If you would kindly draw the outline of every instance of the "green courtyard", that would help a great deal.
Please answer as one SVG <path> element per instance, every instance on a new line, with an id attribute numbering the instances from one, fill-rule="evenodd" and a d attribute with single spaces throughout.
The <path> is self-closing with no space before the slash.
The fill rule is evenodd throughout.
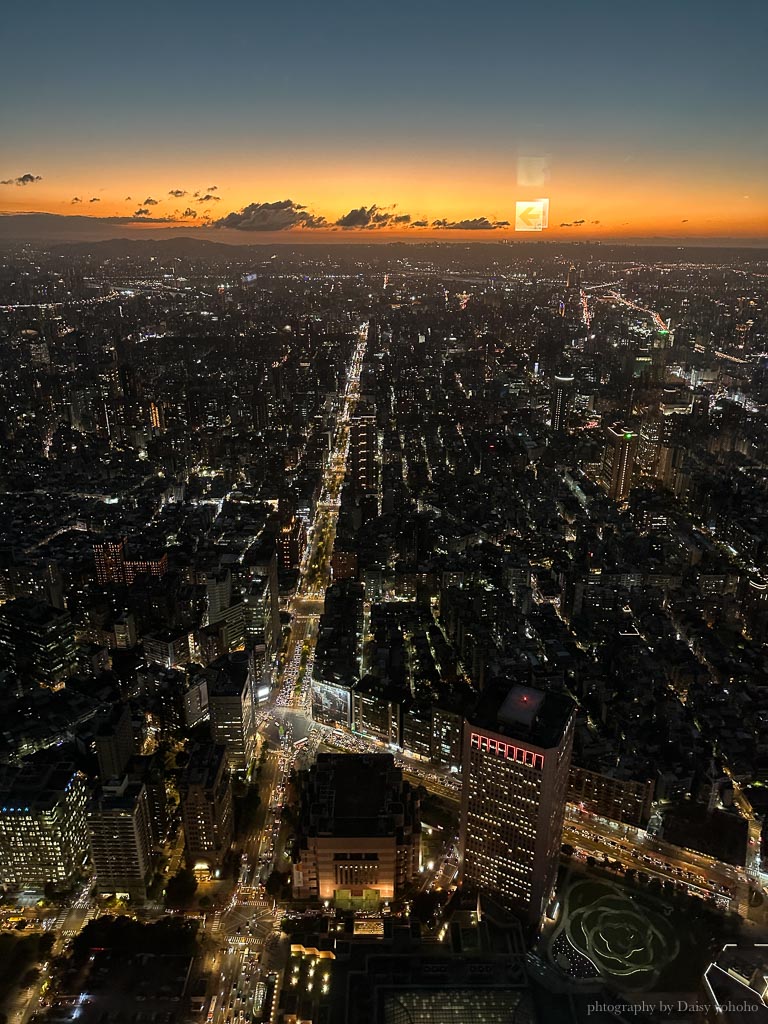
<path id="1" fill-rule="evenodd" d="M 599 977 L 623 991 L 644 992 L 659 989 L 682 991 L 695 988 L 708 959 L 708 949 L 718 930 L 708 915 L 695 914 L 686 908 L 673 906 L 611 881 L 593 878 L 573 878 L 566 882 L 561 894 L 561 910 L 558 920 L 546 941 L 546 949 L 549 960 L 573 978 L 587 981 Z"/>

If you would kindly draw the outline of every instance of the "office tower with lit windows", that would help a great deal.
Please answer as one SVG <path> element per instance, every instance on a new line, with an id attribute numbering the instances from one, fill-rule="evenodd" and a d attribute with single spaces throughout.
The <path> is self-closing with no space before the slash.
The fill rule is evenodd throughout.
<path id="1" fill-rule="evenodd" d="M 146 787 L 140 782 L 132 782 L 125 778 L 112 785 L 104 787 L 101 793 L 93 802 L 88 813 L 88 825 L 92 861 L 96 878 L 97 891 L 100 895 L 125 894 L 134 899 L 144 899 L 152 871 L 152 836 L 149 801 Z"/>
<path id="2" fill-rule="evenodd" d="M 10 765 L 0 768 L 0 877 L 5 885 L 14 887 L 51 885 L 64 889 L 76 881 L 84 866 L 89 846 L 86 812 L 87 796 L 84 779 L 71 763 L 62 762 L 55 764 L 36 764 Z"/>
<path id="3" fill-rule="evenodd" d="M 567 274 L 566 287 L 569 289 L 578 289 L 580 286 L 580 270 L 573 264 L 571 264 Z"/>
<path id="4" fill-rule="evenodd" d="M 272 551 L 270 555 L 249 563 L 251 581 L 245 599 L 246 640 L 265 643 L 269 657 L 276 653 L 281 641 L 281 631 L 279 601 L 278 560 L 277 551 Z M 263 617 L 263 636 L 258 635 L 261 631 L 259 623 Z M 249 604 L 256 606 L 249 609 Z"/>
<path id="5" fill-rule="evenodd" d="M 460 841 L 463 885 L 487 895 L 500 906 L 520 916 L 533 928 L 538 928 L 553 893 L 558 868 L 573 738 L 575 707 L 569 697 L 516 684 L 505 692 L 488 691 L 476 716 L 465 724 Z"/>
<path id="6" fill-rule="evenodd" d="M 10 601 L 0 607 L 0 664 L 13 669 L 28 682 L 55 689 L 61 686 L 76 670 L 76 656 L 73 625 L 69 613 L 34 598 L 23 597 Z"/>
<path id="7" fill-rule="evenodd" d="M 624 502 L 628 496 L 633 483 L 638 445 L 638 437 L 634 432 L 617 424 L 608 427 L 601 471 L 601 481 L 610 498 L 617 502 Z"/>
<path id="8" fill-rule="evenodd" d="M 638 442 L 637 455 L 637 464 L 641 472 L 647 476 L 661 478 L 666 453 L 673 445 L 673 417 L 668 417 L 658 414 L 649 416 L 641 425 Z"/>
<path id="9" fill-rule="evenodd" d="M 375 494 L 378 489 L 378 440 L 375 409 L 369 404 L 360 402 L 350 420 L 350 430 L 349 461 L 352 485 L 357 496 Z"/>
<path id="10" fill-rule="evenodd" d="M 227 760 L 230 770 L 239 772 L 246 771 L 256 751 L 256 726 L 254 713 L 257 698 L 254 691 L 253 662 L 247 651 L 236 651 L 215 660 L 205 671 L 207 684 L 211 731 L 214 742 L 225 747 Z"/>
<path id="11" fill-rule="evenodd" d="M 277 541 L 277 545 L 280 570 L 284 572 L 298 569 L 305 551 L 307 543 L 307 531 L 304 522 L 292 514 L 282 525 Z"/>
<path id="12" fill-rule="evenodd" d="M 227 756 L 225 748 L 221 745 L 210 743 L 194 746 L 190 752 L 190 759 L 184 770 L 179 788 L 185 841 L 185 854 L 188 867 L 192 869 L 215 871 L 220 867 L 232 843 L 233 831 L 233 810 L 231 784 L 227 766 Z"/>
<path id="13" fill-rule="evenodd" d="M 568 433 L 569 419 L 573 402 L 574 377 L 567 374 L 556 374 L 552 383 L 551 406 L 550 410 L 551 416 L 551 424 L 553 432 L 557 434 Z"/>

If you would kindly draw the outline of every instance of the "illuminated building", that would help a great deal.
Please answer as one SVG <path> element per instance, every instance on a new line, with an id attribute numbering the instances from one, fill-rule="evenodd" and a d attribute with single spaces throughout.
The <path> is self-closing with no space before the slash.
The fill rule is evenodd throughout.
<path id="1" fill-rule="evenodd" d="M 112 629 L 114 637 L 114 646 L 118 649 L 130 649 L 136 646 L 138 642 L 138 638 L 135 619 L 132 613 L 125 611 L 112 622 Z"/>
<path id="2" fill-rule="evenodd" d="M 633 481 L 638 443 L 638 438 L 635 433 L 618 425 L 607 427 L 607 439 L 604 451 L 601 472 L 602 482 L 610 498 L 617 502 L 623 502 L 628 497 Z"/>
<path id="3" fill-rule="evenodd" d="M 569 774 L 574 725 L 574 706 L 570 698 L 515 684 L 505 695 L 488 694 L 477 717 L 465 725 L 460 841 L 463 885 L 476 888 L 510 911 L 516 912 L 534 927 L 538 927 L 552 895 L 558 867 Z"/>
<path id="4" fill-rule="evenodd" d="M 125 538 L 122 537 L 114 540 L 107 540 L 93 544 L 94 556 L 96 568 L 96 577 L 99 584 L 104 585 L 115 583 L 123 583 L 125 579 Z"/>
<path id="5" fill-rule="evenodd" d="M 644 828 L 650 818 L 654 789 L 654 780 L 638 781 L 629 777 L 623 778 L 616 774 L 605 774 L 572 765 L 570 775 L 568 800 L 586 812 L 611 820 Z"/>
<path id="6" fill-rule="evenodd" d="M 238 602 L 219 612 L 216 619 L 198 631 L 197 637 L 203 663 L 209 664 L 221 656 L 242 648 L 245 640 L 245 624 L 246 608 L 243 602 Z"/>
<path id="7" fill-rule="evenodd" d="M 88 818 L 92 861 L 96 878 L 97 891 L 100 895 L 126 894 L 132 898 L 145 899 L 146 887 L 152 873 L 152 839 L 149 802 L 145 786 L 139 782 L 131 782 L 126 778 L 114 785 L 106 786 L 90 808 Z"/>
<path id="8" fill-rule="evenodd" d="M 215 742 L 225 747 L 228 764 L 232 771 L 246 771 L 256 751 L 256 730 L 254 712 L 257 699 L 254 690 L 252 659 L 246 651 L 237 651 L 219 658 L 205 670 L 207 682 L 209 709 L 212 735 Z"/>
<path id="9" fill-rule="evenodd" d="M 158 664 L 168 668 L 182 667 L 190 662 L 190 638 L 188 632 L 181 630 L 165 630 L 150 634 L 144 635 L 143 644 L 145 657 L 148 662 Z"/>
<path id="10" fill-rule="evenodd" d="M 637 462 L 642 474 L 649 476 L 656 476 L 659 461 L 662 439 L 665 429 L 665 421 L 659 416 L 651 416 L 641 424 L 638 446 Z"/>
<path id="11" fill-rule="evenodd" d="M 573 263 L 571 264 L 567 274 L 566 287 L 569 289 L 576 289 L 580 287 L 580 272 Z"/>
<path id="12" fill-rule="evenodd" d="M 231 785 L 227 765 L 226 749 L 221 745 L 211 743 L 191 748 L 189 761 L 184 770 L 180 786 L 181 809 L 185 840 L 185 854 L 188 866 L 213 870 L 220 867 L 232 843 L 233 831 L 233 813 Z"/>
<path id="13" fill-rule="evenodd" d="M 420 867 L 420 823 L 418 798 L 389 754 L 318 754 L 316 765 L 299 775 L 298 784 L 301 806 L 293 873 L 293 893 L 296 898 L 332 899 L 347 904 L 367 904 L 395 898 L 416 875 Z"/>
<path id="14" fill-rule="evenodd" d="M 68 612 L 33 598 L 18 598 L 0 606 L 0 660 L 31 682 L 53 688 L 61 686 L 76 671 L 76 656 L 73 625 Z"/>
<path id="15" fill-rule="evenodd" d="M 134 558 L 127 557 L 125 536 L 113 539 L 101 541 L 93 545 L 97 582 L 101 585 L 115 585 L 132 584 L 138 576 L 145 574 L 156 577 L 163 577 L 168 569 L 167 553 L 157 554 L 147 554 Z"/>
<path id="16" fill-rule="evenodd" d="M 357 495 L 377 493 L 378 485 L 378 442 L 375 411 L 370 405 L 360 402 L 350 420 L 350 435 L 349 454 L 352 485 Z"/>
<path id="17" fill-rule="evenodd" d="M 274 631 L 272 612 L 272 590 L 269 578 L 261 577 L 252 581 L 243 601 L 244 625 L 244 638 L 246 643 L 264 644 L 269 656 L 275 649 L 276 637 Z"/>
<path id="18" fill-rule="evenodd" d="M 154 432 L 161 433 L 165 431 L 166 427 L 165 406 L 163 402 L 159 401 L 151 401 L 149 409 L 150 426 Z"/>
<path id="19" fill-rule="evenodd" d="M 278 539 L 278 545 L 279 567 L 282 571 L 286 571 L 298 569 L 307 543 L 307 533 L 304 522 L 292 515 L 289 520 L 283 524 Z"/>
<path id="20" fill-rule="evenodd" d="M 86 790 L 83 778 L 73 765 L 65 763 L 38 765 L 29 763 L 21 766 L 5 766 L 0 777 L 0 878 L 5 885 L 16 887 L 35 885 L 42 887 L 49 883 L 63 888 L 73 883 L 82 870 L 88 849 L 88 832 L 86 818 Z"/>
<path id="21" fill-rule="evenodd" d="M 208 611 L 208 622 L 213 625 L 222 618 L 225 611 L 230 607 L 232 596 L 232 578 L 229 569 L 221 569 L 215 572 L 208 573 L 205 580 Z"/>
<path id="22" fill-rule="evenodd" d="M 569 419 L 573 401 L 573 393 L 574 377 L 569 375 L 556 375 L 553 380 L 551 404 L 551 425 L 554 432 L 559 434 L 568 432 Z"/>
<path id="23" fill-rule="evenodd" d="M 270 658 L 277 650 L 281 641 L 281 630 L 279 604 L 278 561 L 277 552 L 273 551 L 269 557 L 249 566 L 252 576 L 250 586 L 245 598 L 246 638 L 266 645 Z M 258 608 L 249 610 L 249 606 L 253 601 Z M 263 627 L 263 636 L 257 635 Z"/>

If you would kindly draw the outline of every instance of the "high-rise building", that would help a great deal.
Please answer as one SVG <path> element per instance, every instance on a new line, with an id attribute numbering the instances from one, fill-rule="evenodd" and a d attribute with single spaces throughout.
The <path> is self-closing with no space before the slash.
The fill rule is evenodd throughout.
<path id="1" fill-rule="evenodd" d="M 349 454 L 351 479 L 354 490 L 357 496 L 376 493 L 378 489 L 378 441 L 375 410 L 370 404 L 360 402 L 350 420 L 350 435 Z"/>
<path id="2" fill-rule="evenodd" d="M 144 552 L 129 559 L 126 549 L 126 537 L 119 537 L 94 543 L 93 547 L 97 581 L 101 586 L 131 584 L 142 574 L 161 578 L 168 570 L 167 552 Z"/>
<path id="3" fill-rule="evenodd" d="M 607 428 L 607 438 L 603 456 L 601 475 L 602 482 L 608 494 L 614 501 L 623 502 L 628 496 L 633 483 L 638 442 L 638 437 L 634 432 L 616 424 Z"/>
<path id="4" fill-rule="evenodd" d="M 0 770 L 0 878 L 4 884 L 16 887 L 35 885 L 42 887 L 48 883 L 65 888 L 72 884 L 83 869 L 89 845 L 86 812 L 87 796 L 84 779 L 71 763 L 41 764 L 26 763 L 20 766 L 6 766 Z"/>
<path id="5" fill-rule="evenodd" d="M 269 579 L 265 577 L 257 577 L 252 581 L 244 598 L 245 638 L 246 643 L 264 644 L 270 654 L 276 649 L 276 638 L 274 632 L 272 612 L 271 587 Z"/>
<path id="6" fill-rule="evenodd" d="M 404 779 L 391 754 L 319 754 L 315 766 L 300 774 L 298 783 L 301 807 L 293 875 L 293 893 L 300 898 L 334 899 L 347 905 L 393 899 L 414 879 L 420 869 L 421 835 L 418 795 Z"/>
<path id="7" fill-rule="evenodd" d="M 18 598 L 0 606 L 0 662 L 34 683 L 53 688 L 61 686 L 76 670 L 76 656 L 73 625 L 68 612 L 33 598 Z"/>
<path id="8" fill-rule="evenodd" d="M 121 584 L 125 582 L 125 537 L 118 537 L 101 541 L 93 545 L 97 581 L 100 585 Z"/>
<path id="9" fill-rule="evenodd" d="M 251 582 L 245 600 L 246 606 L 252 602 L 262 606 L 258 610 L 246 608 L 246 640 L 265 643 L 270 658 L 278 650 L 281 640 L 281 630 L 279 604 L 278 558 L 277 551 L 273 551 L 269 557 L 250 564 Z M 258 636 L 262 615 L 264 636 Z"/>
<path id="10" fill-rule="evenodd" d="M 176 668 L 181 667 L 189 663 L 191 659 L 189 633 L 181 628 L 173 630 L 160 630 L 154 633 L 145 634 L 143 638 L 144 654 L 147 662 L 162 665 L 167 668 Z"/>
<path id="11" fill-rule="evenodd" d="M 122 778 L 126 767 L 135 750 L 131 713 L 128 704 L 122 704 L 114 707 L 109 715 L 101 721 L 96 731 L 94 742 L 99 768 L 99 775 L 103 783 Z"/>
<path id="12" fill-rule="evenodd" d="M 566 374 L 558 374 L 553 378 L 551 400 L 551 425 L 554 432 L 558 434 L 567 433 L 569 422 L 573 401 L 574 376 Z"/>
<path id="13" fill-rule="evenodd" d="M 514 684 L 506 693 L 488 692 L 477 715 L 464 726 L 463 781 L 460 840 L 463 884 L 477 889 L 520 916 L 537 928 L 552 896 L 558 868 L 574 728 L 574 703 L 566 696 Z"/>
<path id="14" fill-rule="evenodd" d="M 146 788 L 142 782 L 130 782 L 127 777 L 115 785 L 105 786 L 100 796 L 95 799 L 88 813 L 88 824 L 92 860 L 99 894 L 126 894 L 133 899 L 144 899 L 152 871 L 152 837 L 149 802 Z"/>
<path id="15" fill-rule="evenodd" d="M 161 750 L 149 755 L 134 755 L 128 764 L 127 775 L 130 782 L 141 782 L 146 789 L 150 821 L 150 829 L 153 846 L 159 849 L 162 846 L 168 832 L 169 820 L 163 755 Z"/>
<path id="16" fill-rule="evenodd" d="M 637 452 L 637 464 L 643 474 L 652 477 L 660 477 L 665 450 L 669 450 L 672 446 L 673 440 L 673 418 L 660 415 L 651 415 L 641 424 Z"/>
<path id="17" fill-rule="evenodd" d="M 185 839 L 185 853 L 188 866 L 193 869 L 207 868 L 214 871 L 220 867 L 232 843 L 233 829 L 233 814 L 231 784 L 228 771 L 226 750 L 223 746 L 212 743 L 193 747 L 190 753 L 190 759 L 184 770 L 180 786 L 181 808 Z"/>
<path id="18" fill-rule="evenodd" d="M 206 574 L 206 587 L 208 611 L 208 624 L 215 624 L 222 618 L 225 611 L 229 608 L 232 601 L 232 578 L 230 570 L 225 568 Z"/>
<path id="19" fill-rule="evenodd" d="M 205 669 L 207 684 L 211 731 L 214 742 L 224 746 L 230 771 L 246 771 L 256 751 L 256 728 L 254 712 L 256 703 L 254 692 L 251 660 L 247 651 L 237 651 L 219 658 Z"/>
<path id="20" fill-rule="evenodd" d="M 567 274 L 566 287 L 569 289 L 576 289 L 580 287 L 580 272 L 574 264 L 571 264 Z"/>
<path id="21" fill-rule="evenodd" d="M 303 521 L 292 514 L 289 519 L 282 525 L 278 539 L 279 568 L 284 572 L 299 568 L 307 543 L 307 534 L 306 527 Z"/>

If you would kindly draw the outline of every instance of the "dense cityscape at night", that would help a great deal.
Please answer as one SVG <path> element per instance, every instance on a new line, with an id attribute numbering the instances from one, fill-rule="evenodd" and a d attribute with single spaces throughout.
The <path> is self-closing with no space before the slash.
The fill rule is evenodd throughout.
<path id="1" fill-rule="evenodd" d="M 284 13 L 225 3 L 219 36 L 207 38 L 197 0 L 184 7 L 198 34 L 163 9 L 130 53 L 113 50 L 118 14 L 78 0 L 64 21 L 61 7 L 11 13 L 16 47 L 0 77 L 15 82 L 34 38 L 41 74 L 6 110 L 0 210 L 0 1024 L 644 1024 L 768 1022 L 768 437 L 768 199 L 756 64 L 765 11 L 746 1 L 751 28 L 735 45 L 714 6 L 672 8 L 662 39 L 653 21 L 594 5 L 547 4 L 568 41 L 512 60 L 482 41 L 513 42 L 519 10 L 392 5 L 389 29 L 401 48 L 379 55 L 374 15 L 332 2 L 324 29 L 310 5 L 293 5 L 291 66 L 269 44 L 287 33 Z M 729 110 L 720 145 L 709 148 L 711 128 Z M 666 71 L 642 64 L 651 40 Z"/>

